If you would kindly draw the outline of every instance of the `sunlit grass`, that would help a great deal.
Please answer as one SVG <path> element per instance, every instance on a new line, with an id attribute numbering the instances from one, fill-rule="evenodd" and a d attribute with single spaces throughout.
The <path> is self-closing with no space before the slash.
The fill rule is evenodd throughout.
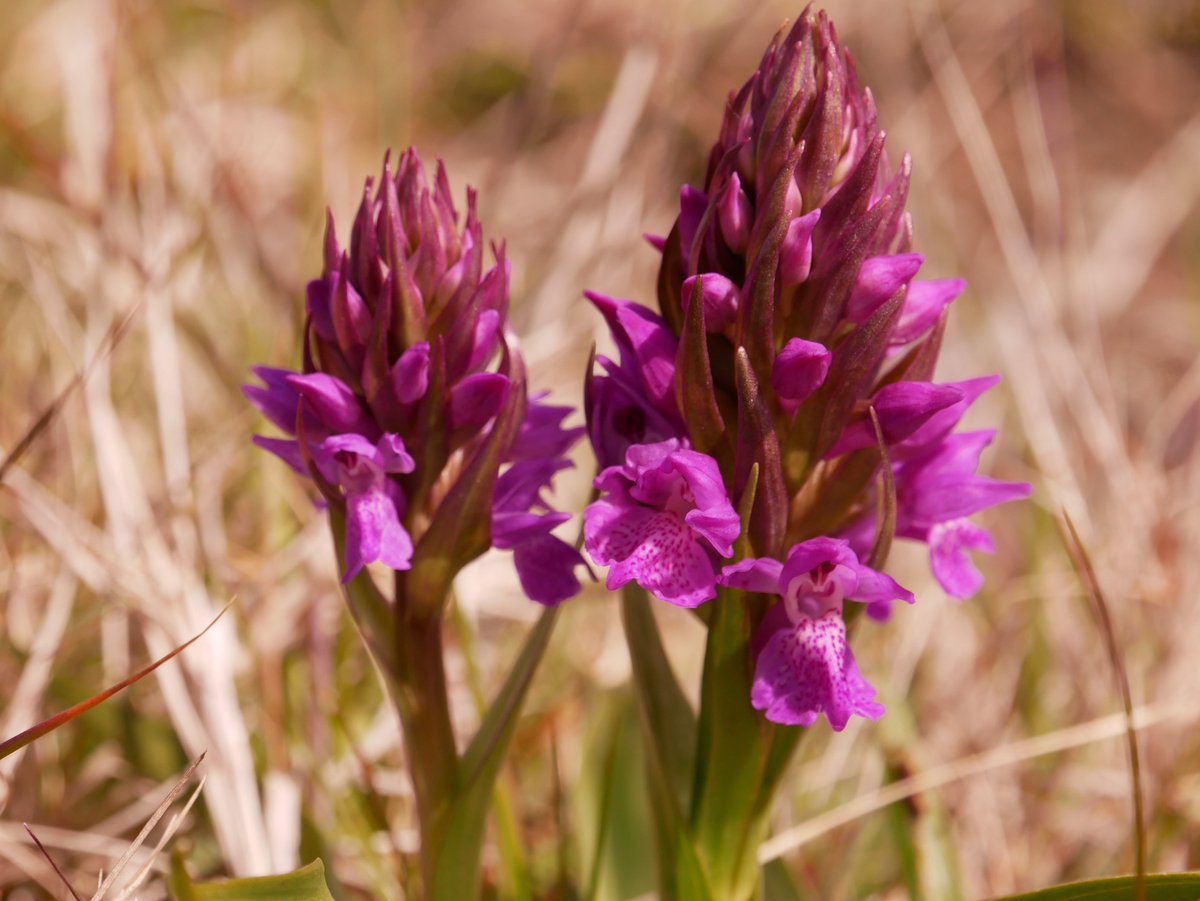
<path id="1" fill-rule="evenodd" d="M 18 825 L 27 820 L 77 889 L 96 886 L 193 759 L 206 750 L 204 793 L 173 840 L 195 873 L 250 875 L 323 857 L 345 897 L 400 897 L 416 827 L 395 721 L 341 603 L 326 524 L 297 480 L 248 444 L 259 422 L 237 391 L 251 363 L 297 364 L 304 283 L 319 272 L 324 206 L 347 221 L 384 148 L 415 144 L 478 189 L 487 234 L 506 237 L 514 271 L 514 312 L 534 384 L 576 404 L 598 320 L 579 298 L 583 287 L 649 300 L 657 259 L 639 235 L 666 231 L 682 180 L 699 181 L 727 89 L 745 79 L 780 20 L 799 11 L 782 3 L 556 4 L 220 3 L 19 2 L 0 10 L 0 461 L 37 432 L 0 484 L 0 739 L 81 700 L 194 635 L 233 597 L 237 604 L 201 643 L 147 681 L 0 765 L 0 893 L 60 897 L 60 881 Z M 910 205 L 929 276 L 969 279 L 943 350 L 942 379 L 998 369 L 1007 381 L 981 404 L 978 422 L 1003 425 L 993 473 L 1035 483 L 1035 501 L 990 515 L 999 548 L 983 595 L 960 607 L 943 597 L 910 549 L 898 548 L 894 564 L 922 601 L 883 630 L 862 630 L 855 654 L 890 710 L 885 720 L 805 742 L 767 849 L 814 898 L 975 898 L 1133 869 L 1130 779 L 1110 656 L 1054 522 L 1062 509 L 1075 521 L 1107 598 L 1140 729 L 1149 869 L 1200 867 L 1195 647 L 1200 643 L 1200 375 L 1195 287 L 1200 281 L 1200 78 L 1196 27 L 1185 3 L 838 2 L 829 9 L 876 97 L 892 150 L 915 156 Z M 639 779 L 636 755 L 606 725 L 628 720 L 627 665 L 615 601 L 596 587 L 568 606 L 534 687 L 505 781 L 534 897 L 551 897 L 564 880 L 588 887 L 597 856 L 627 868 L 594 880 L 599 898 L 635 897 L 653 883 L 637 845 L 638 791 L 617 792 L 600 830 L 607 771 Z M 485 558 L 463 574 L 457 593 L 485 687 L 534 616 L 506 562 Z M 667 610 L 660 620 L 681 675 L 696 675 L 701 646 L 688 619 Z M 449 664 L 464 735 L 476 717 L 463 647 L 452 631 Z M 519 883 L 495 844 L 484 860 L 490 882 L 519 898 Z M 582 452 L 562 506 L 580 508 L 592 473 Z M 155 875 L 138 897 L 165 896 Z"/>

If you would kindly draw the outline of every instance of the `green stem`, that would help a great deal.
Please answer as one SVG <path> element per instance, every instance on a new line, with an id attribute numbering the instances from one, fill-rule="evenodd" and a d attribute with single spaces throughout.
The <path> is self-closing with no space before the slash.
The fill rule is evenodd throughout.
<path id="1" fill-rule="evenodd" d="M 459 761 L 450 713 L 443 657 L 442 624 L 440 612 L 431 617 L 411 617 L 404 589 L 403 573 L 396 573 L 396 608 L 397 704 L 402 722 L 405 747 L 416 798 L 421 840 L 421 859 L 425 898 L 430 901 L 440 897 L 435 875 L 451 806 L 458 793 Z"/>

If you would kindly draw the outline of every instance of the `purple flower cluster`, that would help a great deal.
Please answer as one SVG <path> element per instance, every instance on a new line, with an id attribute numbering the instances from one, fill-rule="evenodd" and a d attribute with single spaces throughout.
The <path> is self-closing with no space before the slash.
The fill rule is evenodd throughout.
<path id="1" fill-rule="evenodd" d="M 394 174 L 387 158 L 377 189 L 368 178 L 347 249 L 339 246 L 332 217 L 328 217 L 322 277 L 309 283 L 302 373 L 262 367 L 253 370 L 263 384 L 244 387 L 247 398 L 290 439 L 256 437 L 256 443 L 317 483 L 327 502 L 345 513 L 344 583 L 369 563 L 379 562 L 397 571 L 424 567 L 440 590 L 461 566 L 491 546 L 512 551 L 522 585 L 531 600 L 555 605 L 580 590 L 575 568 L 585 564 L 578 552 L 551 533 L 568 515 L 550 510 L 542 496 L 556 473 L 570 466 L 564 455 L 584 430 L 561 425 L 571 408 L 548 405 L 543 395 L 527 396 L 523 363 L 507 324 L 509 269 L 502 246 L 492 245 L 493 266 L 485 267 L 485 248 L 473 192 L 468 191 L 466 221 L 461 231 L 444 168 L 439 164 L 432 188 L 415 150 L 398 157 Z"/>
<path id="2" fill-rule="evenodd" d="M 895 171 L 889 165 L 870 92 L 859 88 L 854 66 L 824 14 L 809 12 L 770 45 L 755 75 L 730 98 L 702 189 L 684 186 L 677 220 L 668 237 L 650 239 L 663 255 L 658 284 L 659 314 L 631 301 L 587 294 L 604 317 L 619 353 L 616 361 L 600 355 L 584 396 L 589 436 L 602 469 L 595 483 L 602 496 L 585 513 L 585 546 L 597 564 L 609 565 L 609 588 L 633 581 L 664 601 L 690 608 L 715 598 L 719 585 L 775 597 L 755 634 L 756 667 L 751 702 L 775 723 L 811 725 L 822 713 L 836 731 L 853 715 L 876 718 L 883 712 L 848 647 L 842 602 L 860 602 L 874 619 L 886 618 L 892 602 L 913 596 L 880 571 L 894 535 L 928 544 L 934 577 L 952 597 L 968 597 L 982 582 L 967 553 L 993 550 L 990 536 L 966 517 L 1002 502 L 1028 496 L 1030 486 L 996 481 L 975 472 L 993 432 L 954 433 L 966 409 L 996 378 L 937 385 L 931 380 L 950 304 L 965 288 L 958 279 L 916 280 L 924 258 L 912 251 L 912 223 L 905 207 L 911 166 L 907 155 Z M 744 536 L 733 508 L 753 480 L 754 500 Z"/>

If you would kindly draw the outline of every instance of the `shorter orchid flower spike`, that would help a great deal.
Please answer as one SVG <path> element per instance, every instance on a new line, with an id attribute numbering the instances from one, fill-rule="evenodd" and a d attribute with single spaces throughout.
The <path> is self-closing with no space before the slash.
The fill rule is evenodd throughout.
<path id="1" fill-rule="evenodd" d="M 415 150 L 385 160 L 379 184 L 368 180 L 345 248 L 340 247 L 332 216 L 328 216 L 322 276 L 309 284 L 302 372 L 256 367 L 262 385 L 246 385 L 243 393 L 286 438 L 256 438 L 255 443 L 280 457 L 300 475 L 316 479 L 327 502 L 345 513 L 343 581 L 352 580 L 367 564 L 378 562 L 394 570 L 413 570 L 408 584 L 420 584 L 429 610 L 438 610 L 456 571 L 491 547 L 511 550 L 525 592 L 536 602 L 555 605 L 578 591 L 577 567 L 586 565 L 579 553 L 550 532 L 568 516 L 551 510 L 541 495 L 555 474 L 571 465 L 564 456 L 585 430 L 561 425 L 571 410 L 545 404 L 543 396 L 528 397 L 521 351 L 507 326 L 509 267 L 502 245 L 493 245 L 490 267 L 472 192 L 468 190 L 465 222 L 453 204 L 447 175 L 440 163 L 431 181 Z M 645 343 L 636 314 L 613 308 L 614 322 L 626 322 L 628 341 Z M 662 338 L 661 366 L 671 367 L 673 337 Z M 668 374 L 658 384 L 664 396 L 670 389 Z M 632 344 L 621 349 L 644 361 Z"/>

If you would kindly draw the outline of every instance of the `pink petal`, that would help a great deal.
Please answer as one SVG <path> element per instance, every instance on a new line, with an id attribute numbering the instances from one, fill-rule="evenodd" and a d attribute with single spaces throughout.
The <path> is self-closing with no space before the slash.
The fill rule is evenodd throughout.
<path id="1" fill-rule="evenodd" d="M 782 565 L 779 561 L 769 558 L 749 558 L 724 567 L 718 579 L 719 584 L 736 589 L 765 594 L 778 594 Z"/>
<path id="2" fill-rule="evenodd" d="M 846 641 L 845 626 L 839 612 L 832 611 L 817 619 L 802 619 L 799 623 L 779 628 L 767 641 L 757 659 L 751 697 L 754 708 L 765 711 L 768 720 L 782 724 L 811 726 L 823 712 L 834 731 L 842 731 L 852 714 L 875 720 L 884 713 L 883 707 L 874 701 L 875 691 L 860 675 Z"/>
<path id="3" fill-rule="evenodd" d="M 929 539 L 931 568 L 936 579 L 948 594 L 959 599 L 965 599 L 976 593 L 982 585 L 983 576 L 971 561 L 968 551 L 976 551 L 993 554 L 995 550 L 991 537 L 985 530 L 965 519 L 956 519 L 933 526 L 930 530 Z"/>
<path id="4" fill-rule="evenodd" d="M 735 171 L 729 178 L 718 202 L 717 210 L 722 234 L 726 243 L 734 253 L 741 254 L 746 252 L 753 215 L 753 210 L 749 199 L 742 190 L 739 175 Z"/>
<path id="5" fill-rule="evenodd" d="M 872 257 L 863 262 L 846 307 L 846 317 L 858 324 L 865 323 L 879 307 L 893 296 L 916 275 L 924 259 L 919 253 L 904 254 Z"/>
<path id="6" fill-rule="evenodd" d="M 706 273 L 688 278 L 682 284 L 681 302 L 686 313 L 698 280 L 701 286 L 701 296 L 704 307 L 705 328 L 708 333 L 719 332 L 733 325 L 736 318 L 740 297 L 740 290 L 730 279 L 718 273 Z"/>
<path id="7" fill-rule="evenodd" d="M 772 385 L 785 410 L 791 413 L 820 387 L 828 372 L 832 355 L 822 344 L 798 338 L 791 338 L 775 358 L 772 370 Z"/>
<path id="8" fill-rule="evenodd" d="M 798 284 L 808 279 L 811 269 L 813 247 L 812 235 L 821 215 L 821 208 L 815 208 L 806 214 L 791 220 L 781 246 L 779 268 L 781 281 L 785 286 Z"/>
<path id="9" fill-rule="evenodd" d="M 410 569 L 413 546 L 410 537 L 399 520 L 395 506 L 382 489 L 347 494 L 346 501 L 347 511 L 345 560 L 346 571 L 341 584 L 348 584 L 367 563 L 380 562 L 395 570 Z"/>

